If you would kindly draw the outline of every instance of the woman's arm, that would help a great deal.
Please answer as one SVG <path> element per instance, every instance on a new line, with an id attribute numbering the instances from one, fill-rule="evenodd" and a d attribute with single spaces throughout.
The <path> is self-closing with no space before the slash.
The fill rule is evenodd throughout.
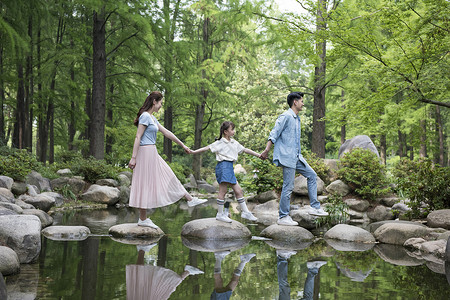
<path id="1" fill-rule="evenodd" d="M 249 154 L 255 156 L 259 158 L 261 157 L 261 154 L 257 153 L 254 151 L 250 149 L 246 148 L 243 151 L 244 153 Z"/>
<path id="2" fill-rule="evenodd" d="M 180 140 L 170 131 L 160 124 L 158 122 L 158 128 L 161 133 L 166 137 L 173 141 L 182 147 L 187 154 L 190 154 L 192 150 L 188 147 Z"/>
<path id="3" fill-rule="evenodd" d="M 134 169 L 136 164 L 136 158 L 141 139 L 144 132 L 146 128 L 146 126 L 142 124 L 139 124 L 138 126 L 136 135 L 133 147 L 132 157 L 130 161 L 129 162 L 128 166 L 130 169 Z"/>
<path id="4" fill-rule="evenodd" d="M 203 147 L 196 150 L 191 151 L 190 155 L 191 154 L 196 154 L 204 152 L 210 150 L 210 146 L 209 145 L 204 147 Z"/>

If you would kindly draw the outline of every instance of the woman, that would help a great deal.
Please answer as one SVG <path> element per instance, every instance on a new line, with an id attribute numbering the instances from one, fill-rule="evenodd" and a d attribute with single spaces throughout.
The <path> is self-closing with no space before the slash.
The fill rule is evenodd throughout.
<path id="1" fill-rule="evenodd" d="M 162 105 L 162 101 L 163 95 L 157 91 L 153 91 L 146 99 L 142 107 L 140 108 L 134 123 L 137 127 L 137 131 L 133 149 L 133 154 L 128 166 L 133 170 L 133 175 L 131 187 L 129 207 L 139 207 L 140 214 L 138 225 L 147 227 L 158 228 L 146 215 L 148 209 L 165 206 L 174 203 L 183 197 L 186 198 L 190 207 L 206 202 L 207 200 L 191 196 L 182 185 L 168 165 L 158 154 L 156 146 L 156 135 L 159 130 L 165 136 L 181 146 L 188 154 L 192 151 L 178 139 L 173 133 L 162 126 L 153 115 L 154 112 L 158 112 Z"/>

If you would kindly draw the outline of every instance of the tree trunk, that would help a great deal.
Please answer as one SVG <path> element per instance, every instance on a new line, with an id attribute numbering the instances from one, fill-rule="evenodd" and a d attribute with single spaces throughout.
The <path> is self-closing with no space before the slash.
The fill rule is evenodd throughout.
<path id="1" fill-rule="evenodd" d="M 74 139 L 76 131 L 75 116 L 75 103 L 72 97 L 71 96 L 70 106 L 71 108 L 69 113 L 68 128 L 68 150 L 70 151 L 74 150 Z M 75 85 L 75 73 L 73 65 L 72 64 L 70 71 L 70 76 L 71 80 Z M 74 49 L 74 43 L 71 39 L 70 44 L 72 49 Z"/>
<path id="2" fill-rule="evenodd" d="M 93 64 L 92 73 L 93 77 L 92 100 L 92 111 L 90 127 L 90 146 L 89 151 L 90 155 L 97 159 L 104 159 L 105 137 L 105 123 L 106 101 L 106 64 L 105 35 L 105 13 L 103 8 L 100 12 L 94 11 L 93 18 Z"/>
<path id="3" fill-rule="evenodd" d="M 421 127 L 420 136 L 420 142 L 421 140 L 419 155 L 423 158 L 427 157 L 427 152 L 426 139 L 427 141 L 426 132 L 426 121 L 424 120 L 420 120 L 420 129 Z"/>
<path id="4" fill-rule="evenodd" d="M 444 166 L 444 138 L 442 122 L 441 117 L 440 108 L 437 104 L 435 107 L 436 121 L 436 125 L 438 134 L 439 148 L 438 163 L 442 166 Z"/>
<path id="5" fill-rule="evenodd" d="M 18 83 L 16 103 L 15 118 L 12 144 L 14 148 L 23 149 L 24 135 L 24 129 L 25 122 L 24 118 L 25 114 L 24 112 L 25 106 L 25 91 L 23 73 L 23 67 L 22 63 L 18 63 L 17 65 Z"/>
<path id="6" fill-rule="evenodd" d="M 346 117 L 344 117 L 343 120 L 343 124 L 341 126 L 341 145 L 345 143 L 346 135 Z M 344 103 L 345 99 L 345 92 L 346 91 L 342 90 L 341 95 L 341 102 Z M 341 106 L 345 111 L 345 106 L 343 103 L 342 106 Z"/>
<path id="7" fill-rule="evenodd" d="M 381 135 L 380 136 L 380 156 L 381 160 L 384 165 L 386 164 L 386 155 L 387 157 L 386 148 L 387 150 L 386 141 L 386 136 L 387 135 L 383 134 Z"/>
<path id="8" fill-rule="evenodd" d="M 41 45 L 40 47 L 41 41 L 40 19 L 38 19 L 38 24 L 39 24 L 38 28 L 37 37 L 37 46 L 36 44 L 37 50 L 37 89 L 38 95 L 40 95 L 42 91 L 42 87 L 41 66 Z M 42 129 L 41 129 L 43 122 L 43 118 L 42 113 L 40 113 L 37 119 L 38 129 L 36 133 L 36 156 L 40 162 L 41 154 L 41 138 L 40 134 Z M 42 99 L 38 104 L 39 108 L 38 112 L 39 111 L 41 112 L 42 104 Z"/>
<path id="9" fill-rule="evenodd" d="M 327 3 L 323 0 L 318 0 L 318 6 L 316 23 L 316 32 L 317 36 L 316 47 L 316 52 L 319 57 L 319 64 L 315 67 L 314 84 L 314 99 L 313 120 L 312 143 L 312 150 L 319 158 L 325 158 L 325 122 L 323 118 L 325 117 L 325 93 L 326 57 L 326 42 L 320 34 L 326 29 L 326 24 L 324 16 L 327 11 Z"/>
<path id="10" fill-rule="evenodd" d="M 6 145 L 5 127 L 4 118 L 4 104 L 6 99 L 5 96 L 4 86 L 3 75 L 3 45 L 0 45 L 0 146 L 5 145 Z"/>
<path id="11" fill-rule="evenodd" d="M 168 130 L 173 131 L 173 109 L 172 105 L 170 105 L 165 108 L 164 113 L 164 125 Z M 172 141 L 164 136 L 164 145 L 163 152 L 166 156 L 168 161 L 172 163 Z M 171 94 L 166 92 L 166 95 L 169 94 L 169 98 Z"/>
<path id="12" fill-rule="evenodd" d="M 32 132 L 33 112 L 32 108 L 33 100 L 33 80 L 32 65 L 33 59 L 32 55 L 33 51 L 32 23 L 32 17 L 30 14 L 28 25 L 28 33 L 30 40 L 30 50 L 29 54 L 26 59 L 25 82 L 25 91 L 24 114 L 24 148 L 31 152 L 32 150 Z"/>
<path id="13" fill-rule="evenodd" d="M 194 149 L 198 149 L 201 147 L 202 129 L 204 116 L 205 112 L 205 108 L 206 102 L 203 101 L 200 105 L 197 106 L 196 111 L 196 116 L 194 130 Z M 200 171 L 202 163 L 202 158 L 201 154 L 194 154 L 193 159 L 193 170 L 194 176 L 197 180 L 201 179 L 200 175 Z M 207 96 L 207 91 L 202 91 L 203 97 L 205 100 Z"/>
<path id="14" fill-rule="evenodd" d="M 112 128 L 113 126 L 113 104 L 114 99 L 113 95 L 114 91 L 114 84 L 110 84 L 110 93 L 111 97 L 110 98 L 110 102 L 107 111 L 107 122 L 109 127 Z M 105 150 L 106 154 L 112 154 L 112 149 L 114 141 L 113 135 L 111 134 L 107 134 L 106 137 L 106 145 Z"/>
<path id="15" fill-rule="evenodd" d="M 398 149 L 398 153 L 400 157 L 401 158 L 406 156 L 407 155 L 406 144 L 406 135 L 404 134 L 399 130 L 398 131 L 398 139 L 399 143 L 398 144 L 399 148 Z"/>

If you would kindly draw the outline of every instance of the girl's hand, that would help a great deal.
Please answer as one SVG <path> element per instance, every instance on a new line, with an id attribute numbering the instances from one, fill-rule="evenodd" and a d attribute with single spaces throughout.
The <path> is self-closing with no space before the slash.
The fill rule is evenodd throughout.
<path id="1" fill-rule="evenodd" d="M 129 162 L 128 167 L 133 170 L 135 168 L 136 164 L 136 160 L 135 158 L 131 158 L 131 160 Z"/>
<path id="2" fill-rule="evenodd" d="M 187 154 L 191 154 L 192 150 L 188 147 L 184 145 L 183 144 L 183 148 L 186 153 Z"/>

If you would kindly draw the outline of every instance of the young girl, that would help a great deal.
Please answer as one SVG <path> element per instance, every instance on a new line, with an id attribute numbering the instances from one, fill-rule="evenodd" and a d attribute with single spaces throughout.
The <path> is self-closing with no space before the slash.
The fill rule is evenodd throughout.
<path id="1" fill-rule="evenodd" d="M 192 151 L 180 141 L 173 133 L 162 126 L 153 115 L 154 112 L 158 112 L 162 105 L 162 100 L 163 96 L 159 91 L 151 92 L 140 109 L 134 122 L 137 127 L 137 131 L 133 149 L 132 157 L 128 166 L 133 170 L 129 206 L 139 208 L 140 216 L 138 223 L 139 226 L 145 226 L 155 228 L 159 228 L 146 215 L 148 209 L 165 206 L 173 203 L 184 197 L 186 198 L 190 207 L 206 202 L 207 200 L 203 199 L 193 198 L 186 190 L 177 178 L 169 166 L 159 155 L 155 144 L 157 131 L 160 131 L 166 137 L 177 143 L 188 153 Z"/>
<path id="2" fill-rule="evenodd" d="M 218 208 L 218 212 L 216 216 L 217 220 L 229 223 L 233 221 L 228 217 L 228 213 L 224 212 L 225 196 L 229 185 L 233 190 L 242 211 L 241 217 L 255 222 L 257 219 L 248 209 L 244 198 L 242 189 L 237 181 L 234 173 L 233 164 L 237 159 L 239 154 L 246 153 L 260 158 L 260 154 L 244 147 L 238 142 L 232 138 L 235 134 L 235 125 L 229 121 L 222 122 L 220 129 L 220 136 L 215 142 L 209 145 L 191 152 L 191 154 L 201 153 L 210 150 L 214 153 L 216 153 L 216 159 L 218 162 L 215 171 L 217 181 L 219 184 L 219 190 L 217 202 Z"/>

